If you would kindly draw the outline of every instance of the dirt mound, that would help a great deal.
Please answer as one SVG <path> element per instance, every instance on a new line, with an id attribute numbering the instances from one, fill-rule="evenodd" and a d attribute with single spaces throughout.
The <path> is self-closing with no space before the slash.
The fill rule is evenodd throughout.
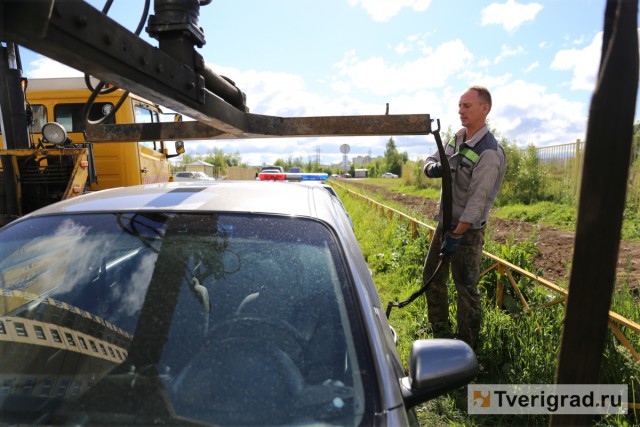
<path id="1" fill-rule="evenodd" d="M 489 222 L 491 228 L 488 232 L 487 237 L 500 243 L 531 241 L 535 243 L 539 249 L 539 253 L 534 259 L 536 268 L 542 270 L 542 276 L 551 281 L 557 283 L 569 280 L 570 266 L 572 261 L 574 242 L 574 233 L 550 227 L 517 220 L 508 220 L 492 217 Z M 416 196 L 401 194 L 390 191 L 382 187 L 354 180 L 348 183 L 354 187 L 362 188 L 369 194 L 381 194 L 385 200 L 391 200 L 403 206 L 403 212 L 414 217 L 420 215 L 431 217 L 435 214 L 437 207 L 437 201 Z M 640 289 L 640 244 L 633 242 L 623 242 L 620 247 L 617 274 L 618 282 L 626 281 L 632 289 Z"/>

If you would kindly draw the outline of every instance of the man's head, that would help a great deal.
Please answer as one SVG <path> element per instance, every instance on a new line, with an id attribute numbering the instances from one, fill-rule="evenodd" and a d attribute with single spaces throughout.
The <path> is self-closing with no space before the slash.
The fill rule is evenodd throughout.
<path id="1" fill-rule="evenodd" d="M 472 86 L 460 97 L 459 104 L 459 114 L 462 126 L 474 132 L 480 129 L 485 124 L 487 116 L 491 110 L 492 102 L 491 95 L 487 88 L 480 86 Z"/>

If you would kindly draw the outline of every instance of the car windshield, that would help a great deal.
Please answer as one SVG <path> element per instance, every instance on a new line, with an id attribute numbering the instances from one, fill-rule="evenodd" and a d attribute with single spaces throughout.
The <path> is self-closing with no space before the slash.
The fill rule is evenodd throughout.
<path id="1" fill-rule="evenodd" d="M 0 357 L 0 419 L 7 424 L 154 424 L 285 425 L 366 425 L 365 413 L 375 413 L 375 379 L 359 323 L 355 300 L 342 253 L 330 228 L 312 219 L 268 215 L 218 214 L 104 213 L 37 217 L 17 222 L 0 230 Z"/>

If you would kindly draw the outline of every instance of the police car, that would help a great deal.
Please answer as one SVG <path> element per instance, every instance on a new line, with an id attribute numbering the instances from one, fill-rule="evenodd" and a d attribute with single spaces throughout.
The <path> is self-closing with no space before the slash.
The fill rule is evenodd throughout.
<path id="1" fill-rule="evenodd" d="M 413 343 L 407 374 L 397 354 L 393 334 L 347 216 L 339 201 L 321 186 L 287 183 L 213 181 L 157 184 L 100 191 L 45 207 L 0 229 L 0 367 L 0 419 L 7 424 L 82 425 L 115 424 L 357 426 L 417 424 L 412 407 L 472 381 L 478 370 L 475 354 L 464 342 L 453 340 L 418 340 Z"/>

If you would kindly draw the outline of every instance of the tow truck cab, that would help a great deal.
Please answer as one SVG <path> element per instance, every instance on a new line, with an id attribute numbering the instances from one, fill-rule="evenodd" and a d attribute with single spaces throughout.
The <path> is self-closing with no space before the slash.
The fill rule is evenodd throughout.
<path id="1" fill-rule="evenodd" d="M 176 142 L 175 154 L 169 154 L 164 141 L 128 142 L 103 142 L 88 144 L 84 136 L 84 108 L 91 94 L 83 78 L 70 78 L 28 79 L 24 88 L 28 115 L 33 116 L 33 125 L 28 128 L 31 138 L 29 147 L 11 148 L 0 133 L 0 156 L 4 159 L 0 168 L 0 225 L 57 201 L 71 198 L 89 191 L 151 183 L 166 182 L 170 180 L 170 166 L 168 158 L 184 152 L 182 141 Z M 89 109 L 89 120 L 96 121 L 104 118 L 104 124 L 154 123 L 162 121 L 163 114 L 159 106 L 138 96 L 117 89 L 108 93 L 99 95 Z M 53 141 L 47 138 L 43 132 L 43 128 L 51 129 L 59 140 Z M 112 117 L 107 117 L 123 97 L 123 102 Z M 170 120 L 175 120 L 176 115 L 170 113 Z"/>

